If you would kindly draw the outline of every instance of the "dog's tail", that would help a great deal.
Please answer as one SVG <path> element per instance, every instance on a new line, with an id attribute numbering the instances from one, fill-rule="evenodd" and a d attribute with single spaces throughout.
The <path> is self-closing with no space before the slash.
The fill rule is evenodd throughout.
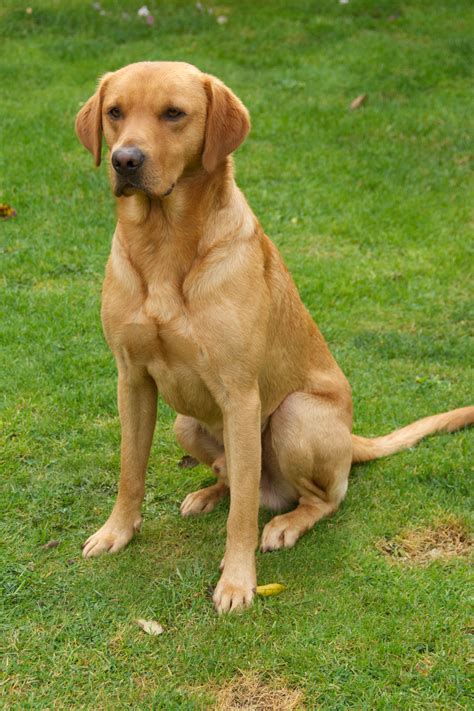
<path id="1" fill-rule="evenodd" d="M 431 416 L 426 417 L 384 436 L 369 439 L 352 434 L 353 456 L 353 463 L 365 462 L 390 455 L 404 449 L 412 447 L 429 434 L 437 432 L 452 432 L 474 423 L 474 405 Z"/>

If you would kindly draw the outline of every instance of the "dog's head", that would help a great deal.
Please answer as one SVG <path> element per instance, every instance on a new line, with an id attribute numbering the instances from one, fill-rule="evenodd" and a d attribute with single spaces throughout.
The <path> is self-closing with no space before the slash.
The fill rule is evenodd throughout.
<path id="1" fill-rule="evenodd" d="M 76 132 L 82 143 L 93 154 L 97 167 L 101 161 L 102 135 L 110 151 L 111 176 L 115 195 L 119 196 L 142 192 L 153 198 L 163 198 L 170 194 L 179 179 L 203 168 L 210 174 L 243 142 L 250 128 L 248 112 L 238 98 L 220 80 L 201 72 L 194 66 L 179 62 L 140 62 L 103 76 L 95 93 L 80 110 L 76 119 Z"/>

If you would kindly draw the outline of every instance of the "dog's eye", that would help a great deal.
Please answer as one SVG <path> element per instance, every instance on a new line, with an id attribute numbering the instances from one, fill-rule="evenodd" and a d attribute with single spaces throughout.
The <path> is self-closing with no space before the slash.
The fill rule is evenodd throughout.
<path id="1" fill-rule="evenodd" d="M 107 113 L 107 114 L 112 120 L 116 120 L 120 119 L 122 115 L 120 109 L 117 107 L 112 107 Z"/>
<path id="2" fill-rule="evenodd" d="M 185 112 L 175 107 L 170 107 L 170 108 L 166 110 L 162 116 L 165 120 L 171 121 L 175 121 L 181 118 L 186 115 Z"/>

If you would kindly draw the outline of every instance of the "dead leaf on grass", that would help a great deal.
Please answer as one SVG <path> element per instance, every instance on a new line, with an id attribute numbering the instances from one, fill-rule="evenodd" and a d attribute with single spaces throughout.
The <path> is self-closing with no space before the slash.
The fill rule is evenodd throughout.
<path id="1" fill-rule="evenodd" d="M 15 209 L 8 204 L 4 203 L 0 203 L 0 219 L 5 220 L 16 216 L 16 212 Z"/>
<path id="2" fill-rule="evenodd" d="M 146 633 L 153 636 L 157 636 L 163 633 L 164 631 L 163 627 L 155 620 L 147 620 L 140 618 L 135 621 Z"/>
<path id="3" fill-rule="evenodd" d="M 437 559 L 445 560 L 469 555 L 474 546 L 474 542 L 461 522 L 452 518 L 442 523 L 421 529 L 415 529 L 395 537 L 391 540 L 383 539 L 377 543 L 377 548 L 384 554 L 396 562 L 411 564 L 425 565 Z"/>
<path id="4" fill-rule="evenodd" d="M 60 541 L 58 540 L 50 540 L 50 541 L 43 545 L 42 548 L 45 549 L 50 549 L 58 547 L 60 545 Z"/>
<path id="5" fill-rule="evenodd" d="M 356 110 L 360 108 L 367 100 L 368 98 L 367 94 L 362 94 L 358 96 L 351 102 L 350 107 L 351 110 Z"/>
<path id="6" fill-rule="evenodd" d="M 278 595 L 286 589 L 285 585 L 278 583 L 272 583 L 268 584 L 262 585 L 257 585 L 256 590 L 257 595 L 265 597 Z"/>

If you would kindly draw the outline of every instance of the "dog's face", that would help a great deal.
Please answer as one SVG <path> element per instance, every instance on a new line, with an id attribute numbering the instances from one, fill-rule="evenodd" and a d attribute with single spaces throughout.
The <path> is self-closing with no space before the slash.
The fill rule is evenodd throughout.
<path id="1" fill-rule="evenodd" d="M 234 150 L 243 142 L 250 126 L 248 112 L 238 98 L 220 81 L 189 64 L 178 62 L 143 62 L 127 66 L 102 78 L 96 92 L 81 109 L 76 120 L 76 131 L 82 143 L 94 156 L 96 165 L 100 165 L 102 134 L 110 151 L 110 170 L 114 193 L 118 196 L 142 192 L 153 198 L 167 198 L 181 178 L 203 168 L 210 174 Z"/>

